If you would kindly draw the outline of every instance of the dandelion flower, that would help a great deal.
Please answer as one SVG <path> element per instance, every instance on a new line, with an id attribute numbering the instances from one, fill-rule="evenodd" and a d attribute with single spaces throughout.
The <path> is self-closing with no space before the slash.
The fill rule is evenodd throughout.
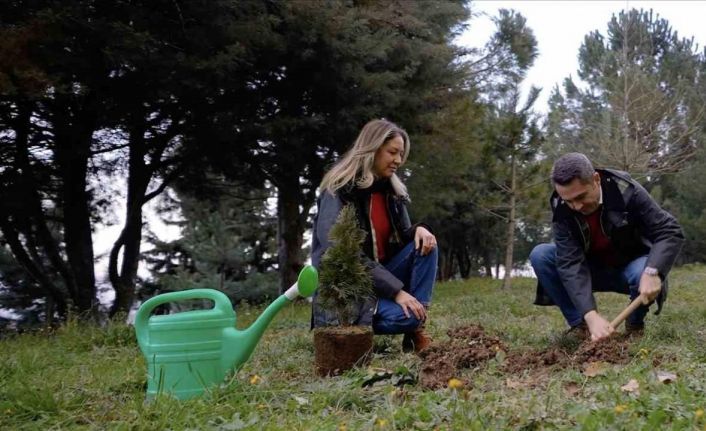
<path id="1" fill-rule="evenodd" d="M 448 387 L 454 389 L 458 389 L 463 387 L 464 386 L 464 382 L 460 380 L 455 378 L 451 378 L 448 382 Z"/>

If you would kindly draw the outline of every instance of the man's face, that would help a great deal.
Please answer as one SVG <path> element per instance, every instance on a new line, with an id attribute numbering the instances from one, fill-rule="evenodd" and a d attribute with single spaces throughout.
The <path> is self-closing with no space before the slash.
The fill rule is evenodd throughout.
<path id="1" fill-rule="evenodd" d="M 565 201 L 568 206 L 573 210 L 579 212 L 584 215 L 589 215 L 598 209 L 600 197 L 600 177 L 597 171 L 589 182 L 584 183 L 578 178 L 573 179 L 570 183 L 563 185 L 555 184 L 555 188 L 561 199 Z"/>

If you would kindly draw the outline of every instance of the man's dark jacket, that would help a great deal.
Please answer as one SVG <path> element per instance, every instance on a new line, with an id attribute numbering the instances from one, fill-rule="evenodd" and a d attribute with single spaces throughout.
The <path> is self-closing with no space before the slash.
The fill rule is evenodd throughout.
<path id="1" fill-rule="evenodd" d="M 330 246 L 329 233 L 344 205 L 351 204 L 355 206 L 359 226 L 366 232 L 361 256 L 372 277 L 376 296 L 363 303 L 355 305 L 358 310 L 357 320 L 351 323 L 358 325 L 371 325 L 378 297 L 393 299 L 404 286 L 403 282 L 386 269 L 376 258 L 370 218 L 370 200 L 373 192 L 380 192 L 384 194 L 387 209 L 391 224 L 391 235 L 387 250 L 387 257 L 393 257 L 407 244 L 413 240 L 417 226 L 423 226 L 432 231 L 426 224 L 411 225 L 406 206 L 408 199 L 395 195 L 389 180 L 378 180 L 369 188 L 346 187 L 340 190 L 334 195 L 327 191 L 322 191 L 317 202 L 318 211 L 314 219 L 312 245 L 312 265 L 319 269 L 322 256 Z M 337 323 L 337 317 L 318 303 L 318 295 L 314 295 L 312 307 L 312 327 L 327 326 Z"/>
<path id="2" fill-rule="evenodd" d="M 684 237 L 680 226 L 674 217 L 658 205 L 643 187 L 625 172 L 607 169 L 596 169 L 601 178 L 603 204 L 600 208 L 601 213 L 600 220 L 604 233 L 609 237 L 619 259 L 615 267 L 623 267 L 636 258 L 648 255 L 646 265 L 657 269 L 661 278 L 665 280 L 683 244 Z M 553 216 L 552 222 L 554 239 L 556 244 L 556 263 L 561 281 L 572 301 L 581 315 L 596 309 L 596 303 L 592 292 L 597 289 L 592 285 L 590 266 L 599 264 L 589 260 L 588 253 L 591 241 L 589 227 L 583 215 L 570 209 L 555 191 L 550 199 Z M 538 284 L 535 305 L 554 305 L 546 294 Z M 663 288 L 657 300 L 659 312 L 667 294 L 667 284 L 663 282 Z"/>

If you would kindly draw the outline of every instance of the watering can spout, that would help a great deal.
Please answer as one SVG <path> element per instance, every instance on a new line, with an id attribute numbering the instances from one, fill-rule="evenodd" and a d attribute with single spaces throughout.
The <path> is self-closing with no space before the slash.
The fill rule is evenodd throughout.
<path id="1" fill-rule="evenodd" d="M 303 268 L 299 274 L 297 282 L 270 304 L 255 321 L 246 330 L 238 330 L 234 328 L 225 328 L 223 334 L 223 354 L 222 358 L 224 368 L 231 368 L 237 371 L 250 357 L 265 330 L 280 310 L 287 304 L 291 302 L 298 296 L 307 297 L 312 296 L 318 285 L 318 274 L 316 269 L 310 265 Z"/>

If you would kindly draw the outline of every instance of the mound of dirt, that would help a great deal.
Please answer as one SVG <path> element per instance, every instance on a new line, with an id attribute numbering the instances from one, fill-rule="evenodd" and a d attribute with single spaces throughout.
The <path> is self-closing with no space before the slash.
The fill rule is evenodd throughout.
<path id="1" fill-rule="evenodd" d="M 600 361 L 615 364 L 624 364 L 630 361 L 630 356 L 628 351 L 631 339 L 629 335 L 619 334 L 598 342 L 585 341 L 579 347 L 573 355 L 572 363 L 581 364 Z"/>
<path id="2" fill-rule="evenodd" d="M 474 367 L 486 361 L 495 357 L 498 352 L 508 350 L 498 337 L 486 335 L 483 327 L 478 325 L 471 325 L 452 329 L 447 332 L 450 339 L 447 343 L 436 343 L 421 353 L 423 362 L 420 371 L 420 382 L 424 387 L 433 389 L 445 387 L 450 379 L 456 376 L 459 370 Z"/>
<path id="3" fill-rule="evenodd" d="M 448 330 L 449 341 L 445 343 L 436 343 L 422 353 L 422 362 L 419 380 L 424 387 L 432 389 L 446 387 L 451 377 L 458 377 L 459 371 L 475 367 L 495 357 L 499 351 L 505 352 L 506 356 L 500 369 L 508 374 L 522 374 L 528 372 L 548 376 L 548 371 L 553 368 L 582 367 L 594 362 L 603 362 L 613 364 L 624 364 L 630 360 L 629 348 L 631 337 L 624 335 L 616 335 L 600 342 L 585 341 L 575 350 L 558 347 L 552 347 L 539 351 L 527 351 L 509 352 L 499 337 L 486 334 L 481 325 L 469 325 Z"/>
<path id="4" fill-rule="evenodd" d="M 624 335 L 616 335 L 610 338 L 597 342 L 586 340 L 573 351 L 563 348 L 554 347 L 540 351 L 514 352 L 508 355 L 502 367 L 503 371 L 517 374 L 525 372 L 556 367 L 564 368 L 575 366 L 583 368 L 588 364 L 595 362 L 603 362 L 611 364 L 626 364 L 630 359 L 629 349 L 631 337 Z"/>
<path id="5" fill-rule="evenodd" d="M 542 351 L 533 351 L 513 352 L 506 357 L 501 370 L 510 373 L 520 373 L 526 370 L 530 370 L 542 368 L 547 368 L 556 365 L 562 365 L 567 363 L 570 359 L 569 355 L 564 350 L 553 348 Z"/>

